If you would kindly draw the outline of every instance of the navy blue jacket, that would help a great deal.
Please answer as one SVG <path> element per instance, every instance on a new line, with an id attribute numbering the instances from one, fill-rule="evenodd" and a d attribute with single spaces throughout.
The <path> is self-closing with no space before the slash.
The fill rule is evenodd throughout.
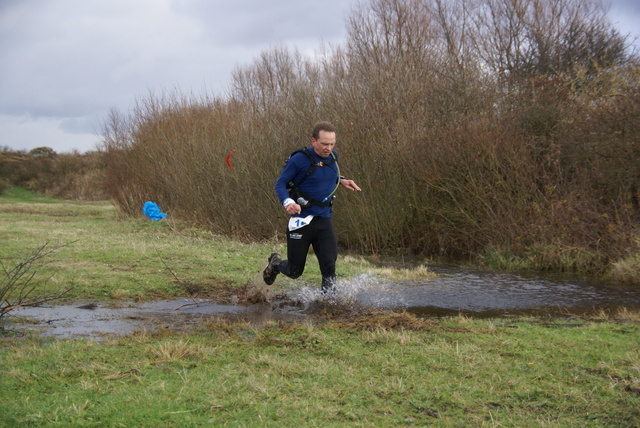
<path id="1" fill-rule="evenodd" d="M 318 201 L 322 201 L 333 192 L 337 185 L 339 176 L 337 162 L 333 162 L 333 157 L 321 158 L 312 147 L 308 149 L 314 157 L 316 163 L 323 162 L 332 162 L 322 166 L 318 166 L 312 174 L 304 180 L 299 187 L 302 191 Z M 307 172 L 311 164 L 309 158 L 303 153 L 296 153 L 288 160 L 276 182 L 275 189 L 281 204 L 289 197 L 286 188 L 287 184 L 291 181 L 298 183 Z M 311 215 L 320 217 L 331 218 L 332 210 L 331 206 L 325 207 L 313 205 L 310 207 L 302 210 L 300 214 L 293 215 L 296 217 L 304 217 Z M 338 154 L 334 150 L 333 154 L 337 160 Z"/>

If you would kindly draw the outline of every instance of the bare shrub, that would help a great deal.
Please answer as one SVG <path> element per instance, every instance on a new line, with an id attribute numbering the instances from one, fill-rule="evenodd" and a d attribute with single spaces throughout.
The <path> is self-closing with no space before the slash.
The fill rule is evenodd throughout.
<path id="1" fill-rule="evenodd" d="M 510 256 L 496 259 L 529 260 L 540 268 L 598 271 L 629 252 L 640 210 L 638 135 L 638 61 L 627 53 L 627 42 L 606 20 L 606 10 L 599 2 L 570 0 L 455 0 L 373 0 L 359 5 L 347 19 L 347 42 L 310 58 L 280 46 L 261 53 L 249 67 L 235 69 L 227 98 L 186 96 L 175 91 L 141 97 L 129 115 L 113 112 L 105 123 L 104 156 L 109 194 L 124 213 L 138 214 L 145 200 L 153 200 L 186 221 L 243 239 L 269 239 L 285 226 L 284 215 L 272 189 L 286 155 L 309 141 L 309 129 L 316 120 L 330 120 L 337 125 L 341 169 L 364 189 L 358 195 L 339 195 L 334 206 L 336 229 L 341 246 L 373 253 L 400 252 L 471 258 L 498 251 Z M 234 151 L 230 169 L 224 160 Z"/>
<path id="2" fill-rule="evenodd" d="M 495 76 L 510 83 L 525 84 L 528 78 L 543 75 L 547 76 L 572 72 L 576 65 L 593 69 L 594 65 L 617 66 L 626 58 L 625 51 L 628 47 L 625 36 L 620 35 L 611 25 L 607 19 L 607 9 L 602 1 L 594 0 L 528 0 L 516 2 L 508 0 L 487 0 L 479 2 L 474 16 L 476 43 L 480 55 L 486 65 L 492 69 Z"/>
<path id="3" fill-rule="evenodd" d="M 109 186 L 112 197 L 125 212 L 138 213 L 145 200 L 153 200 L 168 208 L 172 213 L 217 230 L 241 238 L 270 238 L 276 226 L 280 207 L 273 196 L 273 184 L 288 153 L 309 142 L 307 132 L 301 133 L 302 116 L 309 117 L 313 108 L 310 79 L 314 78 L 316 71 L 295 54 L 291 54 L 279 48 L 260 56 L 251 69 L 236 72 L 232 100 L 225 103 L 215 98 L 191 99 L 176 93 L 166 93 L 161 96 L 150 95 L 139 100 L 131 116 L 126 117 L 113 112 L 106 125 L 104 145 L 109 166 Z M 234 150 L 230 168 L 225 161 Z"/>
<path id="4" fill-rule="evenodd" d="M 0 319 L 14 310 L 21 307 L 36 306 L 46 302 L 60 298 L 73 289 L 70 288 L 60 293 L 47 293 L 44 291 L 36 291 L 36 284 L 34 280 L 36 276 L 38 267 L 40 266 L 44 258 L 52 254 L 59 249 L 71 244 L 63 244 L 48 248 L 50 244 L 46 243 L 35 249 L 13 266 L 7 266 L 4 262 L 0 261 L 0 266 L 3 275 L 0 278 Z"/>

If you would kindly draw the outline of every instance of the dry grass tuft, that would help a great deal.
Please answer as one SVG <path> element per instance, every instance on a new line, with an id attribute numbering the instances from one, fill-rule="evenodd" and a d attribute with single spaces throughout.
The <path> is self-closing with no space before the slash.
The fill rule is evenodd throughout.
<path id="1" fill-rule="evenodd" d="M 420 265 L 413 268 L 376 268 L 370 271 L 371 273 L 383 276 L 385 276 L 397 281 L 427 281 L 438 276 L 425 265 Z"/>
<path id="2" fill-rule="evenodd" d="M 598 311 L 589 318 L 594 320 L 612 322 L 640 322 L 640 311 L 636 310 L 632 310 L 625 307 L 621 307 L 613 312 L 605 309 L 602 309 Z"/>
<path id="3" fill-rule="evenodd" d="M 149 351 L 156 357 L 164 361 L 179 361 L 192 358 L 197 358 L 202 354 L 201 346 L 189 343 L 189 341 L 180 340 L 178 341 L 169 341 L 162 343 L 156 347 L 154 347 Z"/>
<path id="4" fill-rule="evenodd" d="M 623 308 L 618 309 L 615 315 L 615 319 L 625 321 L 640 322 L 640 311 L 637 310 L 633 311 L 623 307 Z"/>
<path id="5" fill-rule="evenodd" d="M 355 316 L 348 325 L 355 326 L 362 329 L 375 331 L 380 329 L 387 330 L 418 330 L 427 329 L 433 326 L 433 323 L 425 320 L 413 314 L 406 312 L 376 312 L 372 313 L 362 314 L 356 320 Z"/>
<path id="6" fill-rule="evenodd" d="M 400 345 L 404 345 L 414 340 L 414 336 L 405 329 L 397 330 L 388 329 L 381 327 L 371 332 L 366 336 L 368 340 L 378 343 L 396 343 Z"/>
<path id="7" fill-rule="evenodd" d="M 628 284 L 640 284 L 640 253 L 636 254 L 623 260 L 613 263 L 613 267 L 610 275 L 617 281 Z"/>
<path id="8" fill-rule="evenodd" d="M 111 292 L 111 299 L 116 300 L 122 300 L 127 299 L 130 297 L 130 293 L 128 290 L 120 289 L 116 289 Z"/>
<path id="9" fill-rule="evenodd" d="M 342 258 L 341 263 L 357 267 L 362 270 L 364 270 L 369 274 L 373 275 L 384 276 L 399 281 L 425 281 L 437 277 L 437 274 L 429 269 L 426 264 L 421 264 L 414 267 L 377 267 L 362 256 L 347 255 Z"/>

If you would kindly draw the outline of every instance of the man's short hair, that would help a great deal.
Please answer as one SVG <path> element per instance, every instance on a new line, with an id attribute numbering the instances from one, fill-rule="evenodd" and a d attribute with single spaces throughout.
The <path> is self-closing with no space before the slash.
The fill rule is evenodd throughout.
<path id="1" fill-rule="evenodd" d="M 312 137 L 315 141 L 316 140 L 320 137 L 319 136 L 320 131 L 331 132 L 336 132 L 336 128 L 332 123 L 325 121 L 321 122 L 319 122 L 315 124 L 312 132 Z"/>

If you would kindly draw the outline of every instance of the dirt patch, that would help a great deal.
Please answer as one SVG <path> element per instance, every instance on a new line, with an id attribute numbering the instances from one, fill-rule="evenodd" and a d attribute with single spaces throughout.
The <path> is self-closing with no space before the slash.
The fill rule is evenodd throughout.
<path id="1" fill-rule="evenodd" d="M 232 281 L 213 278 L 205 283 L 196 283 L 174 280 L 173 283 L 178 284 L 185 292 L 189 297 L 193 298 L 211 300 L 217 303 L 222 304 L 257 305 L 262 304 L 270 304 L 277 295 L 273 293 L 270 287 L 262 283 L 248 283 L 241 287 L 237 287 Z"/>
<path id="2" fill-rule="evenodd" d="M 251 285 L 247 285 L 243 288 L 239 294 L 239 304 L 270 304 L 274 298 L 273 292 L 268 285 L 264 284 L 253 284 Z"/>
<path id="3" fill-rule="evenodd" d="M 435 326 L 434 323 L 407 312 L 378 312 L 366 317 L 360 317 L 357 323 L 359 326 L 371 329 L 372 328 L 399 329 L 412 330 L 420 330 Z"/>

